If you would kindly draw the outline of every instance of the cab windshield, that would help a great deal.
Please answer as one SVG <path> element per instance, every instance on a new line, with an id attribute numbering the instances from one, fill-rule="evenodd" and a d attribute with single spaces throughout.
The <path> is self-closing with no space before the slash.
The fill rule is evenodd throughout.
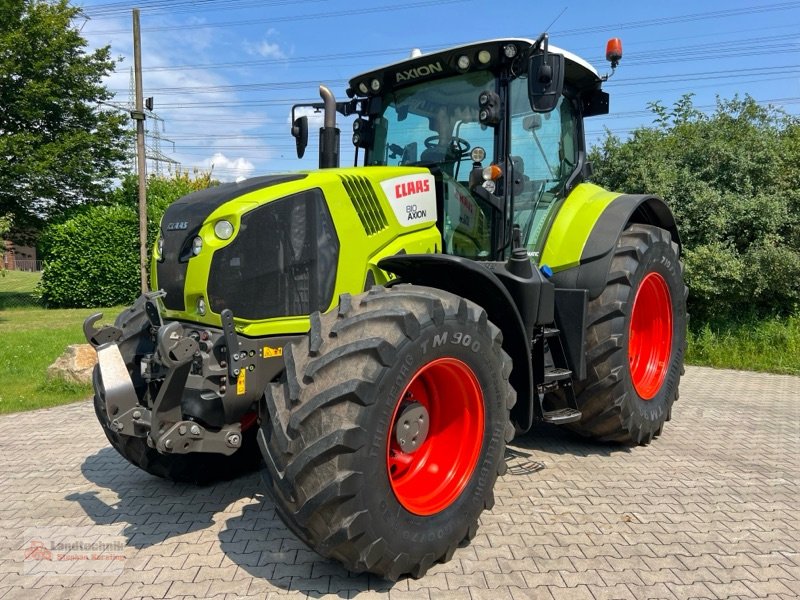
<path id="1" fill-rule="evenodd" d="M 482 91 L 496 89 L 495 75 L 488 71 L 479 71 L 423 83 L 399 90 L 384 97 L 384 109 L 382 115 L 374 120 L 373 143 L 367 154 L 366 165 L 407 166 L 413 165 L 436 166 L 442 171 L 444 198 L 443 235 L 445 253 L 479 259 L 491 257 L 492 251 L 492 231 L 500 226 L 499 215 L 469 190 L 468 181 L 473 162 L 470 154 L 478 147 L 485 153 L 484 165 L 495 158 L 495 129 L 481 126 L 478 119 L 478 97 Z"/>
<path id="2" fill-rule="evenodd" d="M 454 178 L 468 177 L 468 171 L 471 166 L 470 154 L 471 148 L 480 147 L 486 149 L 487 157 L 492 158 L 494 146 L 494 129 L 482 128 L 478 121 L 478 97 L 482 90 L 495 90 L 495 77 L 490 71 L 480 71 L 434 81 L 430 81 L 396 91 L 384 98 L 385 108 L 380 118 L 375 121 L 375 132 L 373 145 L 368 154 L 367 165 L 397 165 L 434 164 Z"/>
<path id="3" fill-rule="evenodd" d="M 541 115 L 532 112 L 527 94 L 527 78 L 514 78 L 509 85 L 509 105 L 505 111 L 509 136 L 506 144 L 509 156 L 497 156 L 498 137 L 503 131 L 503 126 L 489 127 L 480 124 L 478 99 L 482 91 L 497 91 L 497 78 L 491 71 L 477 71 L 410 86 L 385 95 L 382 115 L 373 118 L 373 141 L 366 155 L 365 164 L 373 166 L 437 166 L 442 173 L 444 184 L 444 216 L 443 220 L 445 252 L 470 258 L 485 259 L 508 253 L 508 248 L 497 248 L 498 232 L 512 223 L 520 228 L 522 243 L 533 257 L 537 255 L 564 186 L 577 164 L 577 148 L 574 125 L 575 113 L 570 100 L 563 97 L 555 111 Z M 508 165 L 508 173 L 495 192 L 513 203 L 514 213 L 506 219 L 469 189 L 469 179 L 473 164 L 473 151 L 484 167 L 490 164 Z"/>

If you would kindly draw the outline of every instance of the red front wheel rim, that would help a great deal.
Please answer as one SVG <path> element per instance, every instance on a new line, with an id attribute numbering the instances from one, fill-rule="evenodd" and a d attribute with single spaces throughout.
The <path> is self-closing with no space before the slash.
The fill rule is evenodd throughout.
<path id="1" fill-rule="evenodd" d="M 469 482 L 479 460 L 484 430 L 484 401 L 481 387 L 472 369 L 463 362 L 454 358 L 440 358 L 425 365 L 416 372 L 398 400 L 393 414 L 386 447 L 388 477 L 395 496 L 401 505 L 411 513 L 425 516 L 435 514 L 450 506 L 461 494 Z M 427 431 L 420 436 L 419 446 L 409 452 L 400 443 L 410 444 L 408 419 L 404 415 L 413 416 L 411 435 L 420 428 L 416 420 L 422 422 L 427 418 Z"/>
<path id="2" fill-rule="evenodd" d="M 651 272 L 644 277 L 636 293 L 631 314 L 629 334 L 629 364 L 633 386 L 641 399 L 650 400 L 657 394 L 667 374 L 671 355 L 673 326 L 673 319 L 671 297 L 667 283 L 663 276 L 656 272 Z"/>

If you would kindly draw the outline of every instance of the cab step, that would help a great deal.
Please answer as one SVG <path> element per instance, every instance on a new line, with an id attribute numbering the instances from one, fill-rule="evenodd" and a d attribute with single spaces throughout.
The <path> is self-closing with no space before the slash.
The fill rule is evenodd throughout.
<path id="1" fill-rule="evenodd" d="M 572 374 L 571 370 L 564 368 L 550 368 L 545 370 L 544 377 L 544 384 L 546 385 L 566 380 L 570 380 Z"/>
<path id="2" fill-rule="evenodd" d="M 574 408 L 562 408 L 550 411 L 544 411 L 542 415 L 542 421 L 556 425 L 561 425 L 578 421 L 582 418 L 582 413 Z"/>

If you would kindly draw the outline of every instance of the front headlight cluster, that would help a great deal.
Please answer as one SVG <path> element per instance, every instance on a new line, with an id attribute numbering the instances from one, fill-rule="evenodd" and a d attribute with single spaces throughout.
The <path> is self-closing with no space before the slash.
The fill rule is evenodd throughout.
<path id="1" fill-rule="evenodd" d="M 224 220 L 217 221 L 214 226 L 214 232 L 217 238 L 221 240 L 228 240 L 234 235 L 234 226 L 230 221 L 222 219 Z M 199 255 L 203 247 L 203 240 L 199 235 L 193 239 L 192 246 L 192 252 L 193 256 Z"/>

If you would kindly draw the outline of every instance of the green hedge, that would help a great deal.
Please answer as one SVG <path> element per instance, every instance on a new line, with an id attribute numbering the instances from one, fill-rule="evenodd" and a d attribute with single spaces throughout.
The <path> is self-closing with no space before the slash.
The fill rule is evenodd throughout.
<path id="1" fill-rule="evenodd" d="M 42 242 L 47 256 L 39 292 L 47 306 L 65 308 L 112 306 L 128 303 L 135 299 L 139 292 L 139 270 L 138 219 L 136 213 L 128 206 L 94 206 L 64 222 L 50 226 L 46 231 Z"/>
<path id="2" fill-rule="evenodd" d="M 131 303 L 140 293 L 138 225 L 138 205 L 137 180 L 134 175 L 128 175 L 111 195 L 107 205 L 81 206 L 64 222 L 50 224 L 40 240 L 40 247 L 44 260 L 44 271 L 37 292 L 47 307 L 70 308 L 87 308 Z M 158 233 L 160 221 L 167 207 L 180 197 L 216 184 L 207 173 L 191 176 L 187 173 L 179 173 L 169 177 L 151 177 L 148 181 L 148 249 L 152 248 Z"/>
<path id="3" fill-rule="evenodd" d="M 655 119 L 654 126 L 637 128 L 625 141 L 609 134 L 600 146 L 592 150 L 593 179 L 604 187 L 629 193 L 654 193 L 665 199 L 675 213 L 684 247 L 685 278 L 689 287 L 689 308 L 693 323 L 727 322 L 800 314 L 800 120 L 773 108 L 758 105 L 752 98 L 719 100 L 715 111 L 707 115 L 693 106 L 690 95 L 684 97 L 670 110 L 657 103 L 651 105 Z"/>

